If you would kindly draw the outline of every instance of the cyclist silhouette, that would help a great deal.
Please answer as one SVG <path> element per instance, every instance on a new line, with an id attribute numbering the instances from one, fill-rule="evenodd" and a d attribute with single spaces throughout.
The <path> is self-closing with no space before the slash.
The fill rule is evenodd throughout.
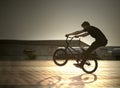
<path id="1" fill-rule="evenodd" d="M 84 37 L 89 35 L 94 38 L 95 38 L 95 40 L 88 49 L 84 52 L 82 56 L 84 56 L 82 61 L 81 64 L 77 63 L 73 64 L 76 66 L 78 66 L 82 68 L 82 67 L 84 64 L 86 60 L 86 57 L 93 51 L 98 48 L 102 46 L 106 46 L 107 44 L 108 39 L 107 41 L 107 39 L 100 29 L 98 29 L 98 28 L 91 25 L 90 24 L 89 22 L 85 21 L 80 25 L 84 28 L 82 30 L 73 32 L 68 34 L 66 34 L 66 36 L 73 35 L 75 35 L 75 37 Z"/>

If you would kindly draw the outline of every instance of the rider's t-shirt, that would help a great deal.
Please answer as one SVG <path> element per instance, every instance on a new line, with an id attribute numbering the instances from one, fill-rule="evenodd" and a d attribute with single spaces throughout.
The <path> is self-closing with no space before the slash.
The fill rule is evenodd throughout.
<path id="1" fill-rule="evenodd" d="M 84 31 L 89 33 L 93 38 L 95 38 L 96 41 L 103 42 L 107 42 L 107 39 L 100 29 L 97 28 L 93 26 L 90 26 L 85 29 L 84 30 Z"/>

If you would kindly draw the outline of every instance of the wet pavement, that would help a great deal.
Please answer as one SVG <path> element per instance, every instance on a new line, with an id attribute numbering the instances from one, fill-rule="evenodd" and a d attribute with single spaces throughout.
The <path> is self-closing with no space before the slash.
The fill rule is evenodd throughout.
<path id="1" fill-rule="evenodd" d="M 39 60 L 37 61 L 0 61 L 0 88 L 120 88 L 120 61 L 105 61 L 99 60 L 98 63 L 98 68 L 95 73 L 89 74 L 85 73 L 82 69 L 78 68 L 77 68 L 73 65 L 74 61 L 68 61 L 68 62 L 65 66 L 61 66 L 61 67 L 54 64 L 55 63 L 51 60 Z"/>

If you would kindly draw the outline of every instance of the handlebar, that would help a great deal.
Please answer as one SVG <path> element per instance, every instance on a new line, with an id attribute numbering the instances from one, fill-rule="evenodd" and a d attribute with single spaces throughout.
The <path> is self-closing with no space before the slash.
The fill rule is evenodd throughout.
<path id="1" fill-rule="evenodd" d="M 67 36 L 66 35 L 66 39 L 71 38 L 71 39 L 75 38 L 79 38 L 80 40 L 80 37 L 72 36 L 73 37 Z"/>
<path id="2" fill-rule="evenodd" d="M 66 36 L 66 43 L 68 44 L 75 38 L 77 38 L 75 36 L 69 37 L 71 36 Z M 80 42 L 80 37 L 78 37 L 79 39 Z M 68 40 L 69 39 L 71 40 Z"/>

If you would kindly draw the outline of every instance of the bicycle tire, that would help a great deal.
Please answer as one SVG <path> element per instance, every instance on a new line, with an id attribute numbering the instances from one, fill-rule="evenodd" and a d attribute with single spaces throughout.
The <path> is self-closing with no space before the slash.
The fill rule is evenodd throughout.
<path id="1" fill-rule="evenodd" d="M 64 66 L 68 61 L 67 56 L 67 51 L 66 53 L 65 49 L 58 49 L 54 52 L 53 56 L 53 60 L 56 65 L 60 66 Z M 59 62 L 58 60 L 63 60 L 63 62 Z M 57 55 L 61 54 L 61 57 Z"/>
<path id="2" fill-rule="evenodd" d="M 83 65 L 82 70 L 85 72 L 90 74 L 96 71 L 98 67 L 97 57 L 93 56 L 91 56 L 85 61 L 89 61 L 90 63 L 90 64 L 94 64 L 93 69 L 89 70 L 88 70 L 90 66 L 89 66 L 85 64 Z M 84 67 L 87 66 L 88 66 L 88 68 Z M 92 63 L 92 62 L 93 62 L 94 63 Z M 91 67 L 92 67 L 92 66 L 91 65 Z"/>

